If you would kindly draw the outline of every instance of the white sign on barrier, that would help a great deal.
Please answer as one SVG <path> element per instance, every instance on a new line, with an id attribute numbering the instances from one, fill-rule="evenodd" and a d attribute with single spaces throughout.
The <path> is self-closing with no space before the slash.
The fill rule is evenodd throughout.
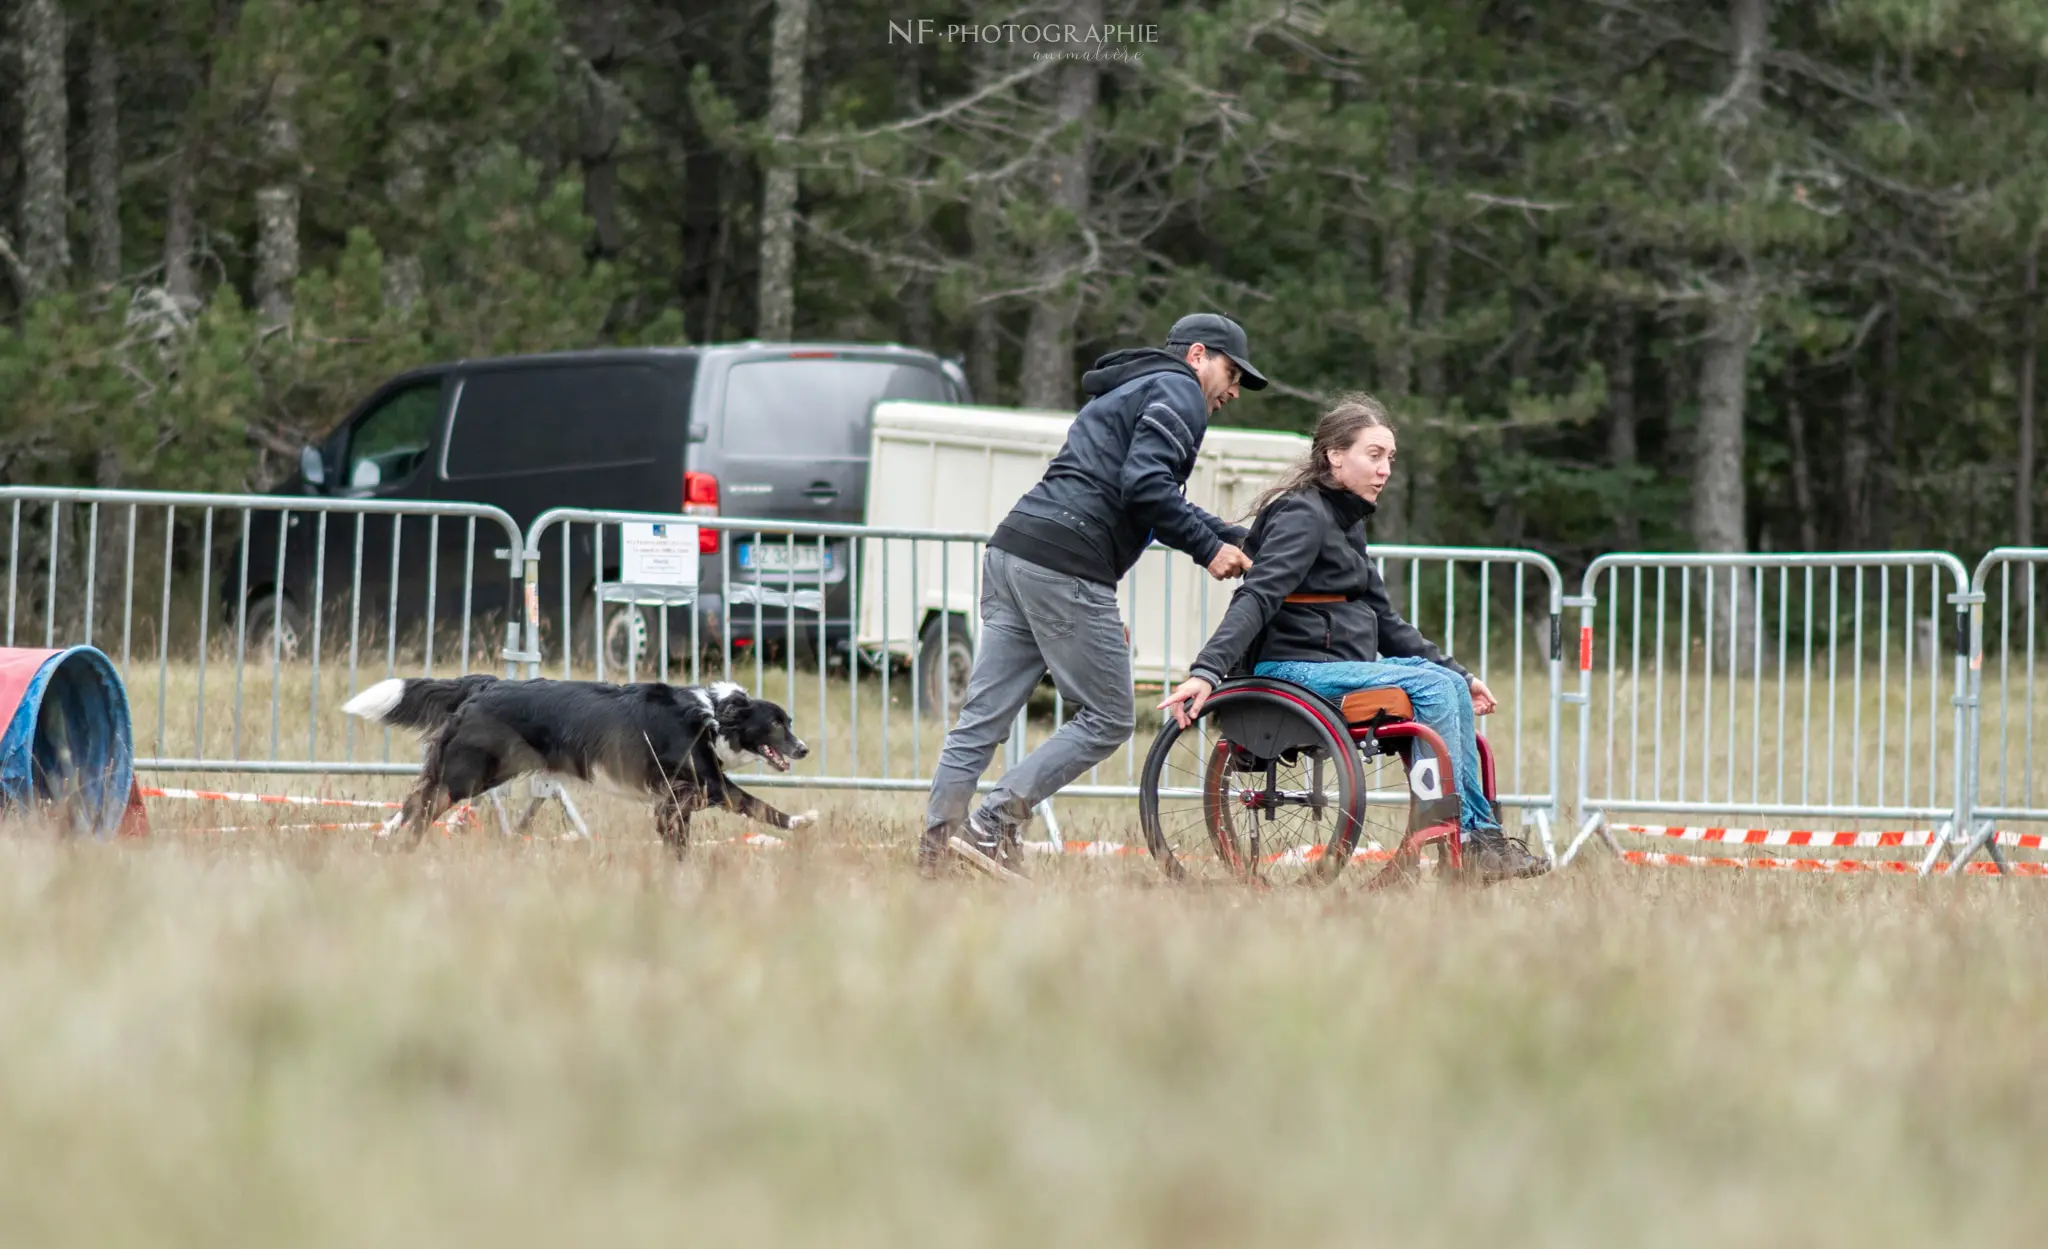
<path id="1" fill-rule="evenodd" d="M 688 601 L 696 596 L 700 559 L 697 525 L 651 522 L 621 524 L 620 589 L 637 601 Z"/>

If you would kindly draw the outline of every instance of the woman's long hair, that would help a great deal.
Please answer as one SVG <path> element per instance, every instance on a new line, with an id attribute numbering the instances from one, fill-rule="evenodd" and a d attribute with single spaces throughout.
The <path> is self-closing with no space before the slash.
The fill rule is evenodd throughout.
<path id="1" fill-rule="evenodd" d="M 1329 453 L 1348 450 L 1364 430 L 1376 427 L 1394 430 L 1384 405 L 1367 393 L 1355 392 L 1338 396 L 1337 404 L 1320 418 L 1307 457 L 1257 499 L 1247 520 L 1282 495 L 1313 486 L 1331 489 L 1338 489 L 1330 468 Z"/>

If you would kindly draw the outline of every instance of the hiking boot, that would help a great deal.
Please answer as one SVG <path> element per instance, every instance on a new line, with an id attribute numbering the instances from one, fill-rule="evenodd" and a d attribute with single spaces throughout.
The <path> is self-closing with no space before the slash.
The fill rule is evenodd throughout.
<path id="1" fill-rule="evenodd" d="M 984 809 L 977 809 L 969 814 L 964 832 L 965 839 L 976 849 L 1001 866 L 1023 875 L 1024 855 L 1021 846 L 1020 831 L 1017 827 L 1003 824 L 993 817 Z"/>
<path id="2" fill-rule="evenodd" d="M 1467 831 L 1461 850 L 1462 875 L 1466 883 L 1488 885 L 1511 879 L 1523 879 L 1542 875 L 1551 870 L 1551 862 L 1531 852 L 1523 839 L 1506 837 L 1500 829 L 1475 829 Z"/>
<path id="3" fill-rule="evenodd" d="M 949 843 L 952 832 L 951 825 L 939 824 L 926 829 L 919 843 L 917 853 L 917 867 L 920 875 L 928 879 L 936 878 L 945 872 L 952 857 Z"/>

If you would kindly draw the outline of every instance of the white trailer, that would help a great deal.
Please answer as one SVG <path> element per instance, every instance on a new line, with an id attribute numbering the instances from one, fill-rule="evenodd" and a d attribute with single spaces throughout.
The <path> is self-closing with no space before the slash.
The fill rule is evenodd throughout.
<path id="1" fill-rule="evenodd" d="M 869 527 L 988 534 L 1039 478 L 1064 441 L 1071 414 L 885 400 L 873 408 L 866 518 Z M 963 540 L 949 543 L 869 538 L 861 560 L 857 644 L 870 655 L 912 656 L 935 677 L 942 653 L 949 656 L 956 704 L 978 630 L 979 543 Z M 1136 681 L 1154 684 L 1180 680 L 1222 614 L 1236 582 L 1216 583 L 1189 556 L 1155 544 L 1118 587 L 1125 623 L 1130 631 Z M 1243 524 L 1256 496 L 1306 455 L 1310 440 L 1299 435 L 1211 426 L 1186 489 L 1188 500 L 1228 520 Z"/>

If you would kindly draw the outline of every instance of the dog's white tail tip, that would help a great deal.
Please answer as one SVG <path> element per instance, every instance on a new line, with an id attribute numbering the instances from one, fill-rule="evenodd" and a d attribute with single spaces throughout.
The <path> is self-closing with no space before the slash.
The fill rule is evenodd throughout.
<path id="1" fill-rule="evenodd" d="M 361 692 L 347 702 L 342 709 L 347 714 L 375 722 L 381 722 L 397 707 L 403 695 L 405 682 L 399 678 L 389 678 Z"/>

